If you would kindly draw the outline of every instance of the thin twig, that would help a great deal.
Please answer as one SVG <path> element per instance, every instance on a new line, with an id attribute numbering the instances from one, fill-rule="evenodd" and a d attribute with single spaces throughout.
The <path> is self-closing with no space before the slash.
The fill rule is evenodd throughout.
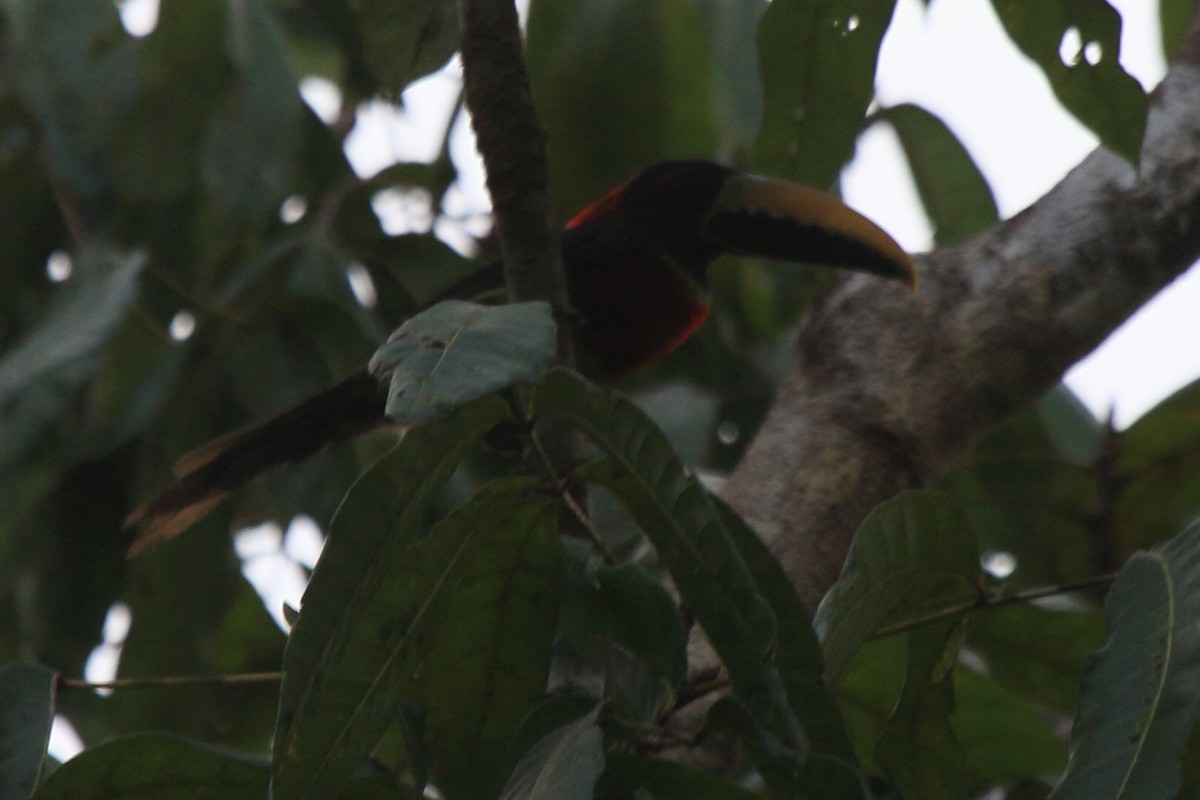
<path id="1" fill-rule="evenodd" d="M 600 552 L 606 564 L 610 566 L 617 564 L 617 559 L 591 521 L 589 516 L 571 492 L 567 479 L 562 476 L 556 468 L 553 460 L 543 445 L 537 433 L 530 427 L 528 431 L 529 441 L 540 462 L 555 485 L 555 489 L 569 510 Z"/>
<path id="2" fill-rule="evenodd" d="M 1003 596 L 990 596 L 981 592 L 974 600 L 938 610 L 927 615 L 886 626 L 876 632 L 875 638 L 881 638 L 910 630 L 919 626 L 949 618 L 969 611 L 984 610 L 1082 590 L 1111 583 L 1116 577 L 1116 573 L 1107 573 L 1073 582 L 1051 586 L 1035 588 Z"/>
<path id="3" fill-rule="evenodd" d="M 175 687 L 209 685 L 234 685 L 260 683 L 277 683 L 282 679 L 283 673 L 278 671 L 270 672 L 240 673 L 193 676 L 167 676 L 140 678 L 127 678 L 104 681 L 90 681 L 73 678 L 60 678 L 58 684 L 61 689 L 84 689 L 88 690 Z"/>

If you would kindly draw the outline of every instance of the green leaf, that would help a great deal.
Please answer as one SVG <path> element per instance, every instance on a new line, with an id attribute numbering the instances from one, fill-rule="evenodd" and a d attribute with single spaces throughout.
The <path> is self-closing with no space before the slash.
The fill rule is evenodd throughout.
<path id="1" fill-rule="evenodd" d="M 270 772 L 268 762 L 212 747 L 202 743 L 166 734 L 148 733 L 124 737 L 90 748 L 58 768 L 35 795 L 36 800 L 99 800 L 187 797 L 191 800 L 260 800 L 267 795 Z"/>
<path id="2" fill-rule="evenodd" d="M 1090 656 L 1084 675 L 1080 705 L 1071 736 L 1071 754 L 1067 768 L 1052 798 L 1135 798 L 1147 800 L 1174 797 L 1182 783 L 1179 756 L 1200 713 L 1200 620 L 1200 522 L 1196 522 L 1172 539 L 1151 551 L 1135 554 L 1122 569 L 1104 604 L 1109 637 L 1105 648 Z"/>
<path id="3" fill-rule="evenodd" d="M 490 483 L 471 502 L 443 518 L 425 539 L 405 548 L 391 547 L 377 554 L 333 631 L 317 667 L 299 700 L 287 738 L 280 747 L 272 787 L 278 797 L 319 798 L 343 783 L 360 766 L 393 719 L 402 700 L 418 696 L 415 681 L 448 614 L 461 579 L 478 554 L 478 548 L 491 537 L 506 537 L 516 531 L 544 529 L 555 510 L 554 498 L 535 494 L 532 479 L 511 479 Z"/>
<path id="4" fill-rule="evenodd" d="M 907 635 L 908 650 L 905 680 L 899 703 L 888 720 L 876 749 L 875 759 L 903 797 L 925 800 L 954 800 L 966 796 L 970 781 L 964 752 L 950 723 L 954 708 L 954 692 L 951 672 L 947 667 L 947 656 L 953 657 L 956 646 L 958 622 L 941 622 L 915 629 Z"/>
<path id="5" fill-rule="evenodd" d="M 775 652 L 775 663 L 786 691 L 789 704 L 804 729 L 811 748 L 808 766 L 815 770 L 820 759 L 833 762 L 861 782 L 857 758 L 847 733 L 842 713 L 825 680 L 823 658 L 820 643 L 812 627 L 808 611 L 779 562 L 753 530 L 722 499 L 713 498 L 726 528 L 749 568 L 760 591 L 771 605 L 778 623 L 778 645 Z M 814 793 L 819 785 L 810 783 L 806 787 Z"/>
<path id="6" fill-rule="evenodd" d="M 1193 723 L 1192 728 L 1182 752 L 1181 762 L 1182 772 L 1182 785 L 1176 800 L 1200 800 L 1200 718 Z"/>
<path id="7" fill-rule="evenodd" d="M 857 531 L 841 576 L 822 601 L 814 625 L 824 647 L 827 678 L 835 681 L 861 646 L 872 638 L 885 623 L 905 620 L 975 598 L 981 578 L 979 557 L 968 519 L 956 503 L 946 495 L 933 491 L 904 492 L 874 509 Z"/>
<path id="8" fill-rule="evenodd" d="M 922 204 L 933 225 L 936 244 L 942 245 L 959 241 L 988 228 L 998 220 L 998 212 L 990 187 L 964 146 L 942 120 L 925 109 L 912 104 L 904 104 L 881 110 L 874 118 L 891 124 L 903 148 Z"/>
<path id="9" fill-rule="evenodd" d="M 1052 775 L 1060 772 L 1066 762 L 1067 753 L 1065 743 L 1055 731 L 1061 719 L 1051 719 L 1025 698 L 1004 688 L 997 682 L 968 669 L 957 667 L 953 672 L 956 706 L 953 718 L 953 728 L 974 779 L 984 784 L 1007 784 L 1030 775 Z"/>
<path id="10" fill-rule="evenodd" d="M 759 171 L 824 189 L 832 187 L 843 165 L 849 160 L 866 110 L 874 95 L 874 79 L 880 43 L 892 17 L 896 0 L 775 0 L 764 13 L 758 29 L 759 62 L 764 94 L 763 125 L 754 148 L 754 164 Z"/>
<path id="11" fill-rule="evenodd" d="M 537 742 L 518 762 L 500 796 L 500 800 L 590 800 L 597 779 L 604 768 L 605 760 L 603 734 L 597 723 L 599 706 L 586 715 L 554 730 Z"/>
<path id="12" fill-rule="evenodd" d="M 226 56 L 237 71 L 237 77 L 221 105 L 209 120 L 200 157 L 202 181 L 223 207 L 239 216 L 254 217 L 274 210 L 291 187 L 287 184 L 299 149 L 302 105 L 297 80 L 288 65 L 273 14 L 273 7 L 264 0 L 229 0 L 224 46 Z"/>
<path id="13" fill-rule="evenodd" d="M 944 478 L 940 485 L 958 499 L 967 513 L 982 549 L 1009 553 L 1016 559 L 1016 569 L 1006 580 L 1012 587 L 1035 586 L 1078 580 L 1095 572 L 1093 545 L 1089 527 L 1100 504 L 1099 489 L 1094 465 L 1106 438 L 1105 428 L 1061 385 L 990 433 L 974 447 L 962 465 Z"/>
<path id="14" fill-rule="evenodd" d="M 674 705 L 676 692 L 686 676 L 686 631 L 677 605 L 658 580 L 637 565 L 627 564 L 614 567 L 604 566 L 584 572 L 568 584 L 559 621 L 559 633 L 556 643 L 556 659 L 560 668 L 568 664 L 567 681 L 601 686 L 608 709 L 623 719 L 652 722 Z"/>
<path id="15" fill-rule="evenodd" d="M 622 644 L 674 684 L 682 682 L 686 675 L 686 633 L 675 602 L 658 580 L 641 567 L 633 564 L 625 564 L 614 567 L 602 566 L 587 572 L 564 599 L 564 606 L 559 625 L 562 630 L 580 629 L 589 631 Z"/>
<path id="16" fill-rule="evenodd" d="M 1192 3 L 1187 0 L 1160 0 L 1158 5 L 1162 50 L 1164 59 L 1169 62 L 1173 59 L 1183 42 L 1187 34 L 1192 13 Z"/>
<path id="17" fill-rule="evenodd" d="M 1113 517 L 1118 541 L 1124 552 L 1153 545 L 1171 535 L 1189 521 L 1200 507 L 1200 380 L 1180 389 L 1154 407 L 1115 438 L 1115 471 L 1120 480 L 1120 490 L 1113 508 Z"/>
<path id="18" fill-rule="evenodd" d="M 8 407 L 31 385 L 93 356 L 121 323 L 137 296 L 137 283 L 145 264 L 145 256 L 90 249 L 76 255 L 75 277 L 62 288 L 62 293 L 37 329 L 5 354 L 0 363 L 0 410 Z"/>
<path id="19" fill-rule="evenodd" d="M 433 645 L 421 670 L 420 689 L 423 701 L 426 745 L 433 782 L 449 797 L 491 797 L 502 786 L 509 769 L 507 750 L 518 727 L 545 689 L 558 610 L 559 547 L 554 507 L 543 501 L 531 501 L 544 511 L 526 524 L 498 526 L 473 544 L 447 612 L 448 623 L 433 632 Z"/>
<path id="20" fill-rule="evenodd" d="M 663 157 L 711 157 L 716 147 L 714 103 L 715 81 L 712 38 L 695 4 L 686 0 L 533 0 L 527 27 L 529 77 L 540 116 L 548 132 L 548 154 L 554 167 L 554 199 L 565 214 L 574 213 L 619 182 Z"/>
<path id="21" fill-rule="evenodd" d="M 730 673 L 735 687 L 752 707 L 790 718 L 777 675 L 767 665 L 776 644 L 775 619 L 768 604 L 756 590 L 751 574 L 731 541 L 707 493 L 696 477 L 684 468 L 663 436 L 632 402 L 614 392 L 597 389 L 575 374 L 558 368 L 547 373 L 535 387 L 531 405 L 537 415 L 563 418 L 580 430 L 608 456 L 578 471 L 579 477 L 604 485 L 623 501 L 651 541 L 689 608 L 693 611 Z"/>
<path id="22" fill-rule="evenodd" d="M 376 585 L 384 579 L 379 563 L 397 563 L 420 535 L 426 514 L 459 464 L 484 433 L 509 415 L 507 405 L 497 397 L 488 397 L 459 409 L 443 421 L 409 429 L 393 451 L 374 464 L 352 487 L 330 526 L 329 539 L 303 598 L 300 616 L 288 639 L 283 662 L 285 674 L 280 693 L 280 708 L 275 737 L 274 759 L 279 765 L 288 755 L 285 745 L 293 739 L 297 712 L 318 673 L 324 653 L 347 608 L 368 581 Z"/>
<path id="23" fill-rule="evenodd" d="M 992 4 L 1009 36 L 1021 51 L 1040 66 L 1058 99 L 1067 110 L 1097 135 L 1103 145 L 1136 165 L 1138 161 L 1145 127 L 1147 97 L 1140 84 L 1122 68 L 1119 61 L 1120 51 L 1121 17 L 1105 0 L 1045 0 L 1039 3 L 1020 0 L 993 0 Z"/>
<path id="24" fill-rule="evenodd" d="M 547 303 L 534 302 L 489 306 L 457 300 L 446 300 L 407 320 L 372 357 L 369 369 L 382 380 L 390 379 L 386 412 L 400 424 L 417 424 L 435 419 L 461 404 L 520 382 L 533 380 L 553 361 L 556 345 L 553 319 Z"/>
<path id="25" fill-rule="evenodd" d="M 596 790 L 597 800 L 623 800 L 645 796 L 666 800 L 754 800 L 762 795 L 715 776 L 711 773 L 675 762 L 616 751 L 608 754 L 606 767 Z"/>
<path id="26" fill-rule="evenodd" d="M 357 30 L 361 38 L 362 56 L 378 83 L 378 88 L 385 94 L 398 94 L 413 81 L 441 68 L 457 50 L 460 36 L 459 29 L 458 4 L 448 0 L 401 0 L 397 3 L 386 0 L 358 0 L 354 4 Z"/>
<path id="27" fill-rule="evenodd" d="M 38 784 L 45 758 L 54 716 L 57 674 L 52 668 L 35 664 L 14 663 L 0 666 L 0 798 L 27 798 Z"/>
<path id="28" fill-rule="evenodd" d="M 1072 714 L 1077 707 L 1080 676 L 1086 655 L 1101 646 L 1104 640 L 1102 620 L 1098 611 L 1056 611 L 1029 604 L 1020 604 L 990 609 L 974 617 L 967 639 L 968 646 L 984 660 L 989 675 L 998 683 L 1028 699 L 1060 714 Z"/>

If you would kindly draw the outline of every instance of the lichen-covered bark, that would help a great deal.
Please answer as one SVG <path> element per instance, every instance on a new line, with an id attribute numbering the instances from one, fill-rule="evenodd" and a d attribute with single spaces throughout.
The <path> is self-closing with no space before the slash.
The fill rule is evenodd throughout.
<path id="1" fill-rule="evenodd" d="M 921 289 L 915 296 L 884 282 L 851 277 L 812 310 L 801 331 L 795 361 L 764 424 L 726 488 L 726 497 L 770 543 L 811 607 L 836 578 L 855 529 L 870 509 L 899 491 L 921 485 L 940 475 L 964 448 L 1017 409 L 1039 396 L 1143 303 L 1200 257 L 1200 24 L 1194 21 L 1187 43 L 1154 95 L 1139 170 L 1103 149 L 1093 153 L 1048 194 L 1024 212 L 966 243 L 937 250 L 917 260 Z"/>

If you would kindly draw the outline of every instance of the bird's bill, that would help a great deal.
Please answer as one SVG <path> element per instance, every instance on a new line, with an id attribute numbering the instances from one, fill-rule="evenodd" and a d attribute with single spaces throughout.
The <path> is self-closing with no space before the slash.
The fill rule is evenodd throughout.
<path id="1" fill-rule="evenodd" d="M 885 231 L 829 194 L 795 183 L 749 175 L 734 175 L 726 180 L 704 225 L 704 236 L 722 250 L 737 254 L 825 265 L 861 271 L 898 281 L 916 290 L 916 275 L 912 259 Z"/>

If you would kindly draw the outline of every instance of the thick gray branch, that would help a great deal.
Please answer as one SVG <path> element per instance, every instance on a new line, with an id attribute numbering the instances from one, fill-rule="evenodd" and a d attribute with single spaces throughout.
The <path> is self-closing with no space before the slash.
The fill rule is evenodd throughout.
<path id="1" fill-rule="evenodd" d="M 801 331 L 795 363 L 764 425 L 726 488 L 727 498 L 767 539 L 812 606 L 837 576 L 854 530 L 871 508 L 902 490 L 923 485 L 943 472 L 964 448 L 1017 409 L 1039 396 L 1143 303 L 1200 257 L 1200 36 L 1194 23 L 1191 38 L 1153 98 L 1139 173 L 1112 153 L 1098 149 L 1034 206 L 965 244 L 940 249 L 919 259 L 921 289 L 915 296 L 877 280 L 852 277 L 813 309 Z"/>

